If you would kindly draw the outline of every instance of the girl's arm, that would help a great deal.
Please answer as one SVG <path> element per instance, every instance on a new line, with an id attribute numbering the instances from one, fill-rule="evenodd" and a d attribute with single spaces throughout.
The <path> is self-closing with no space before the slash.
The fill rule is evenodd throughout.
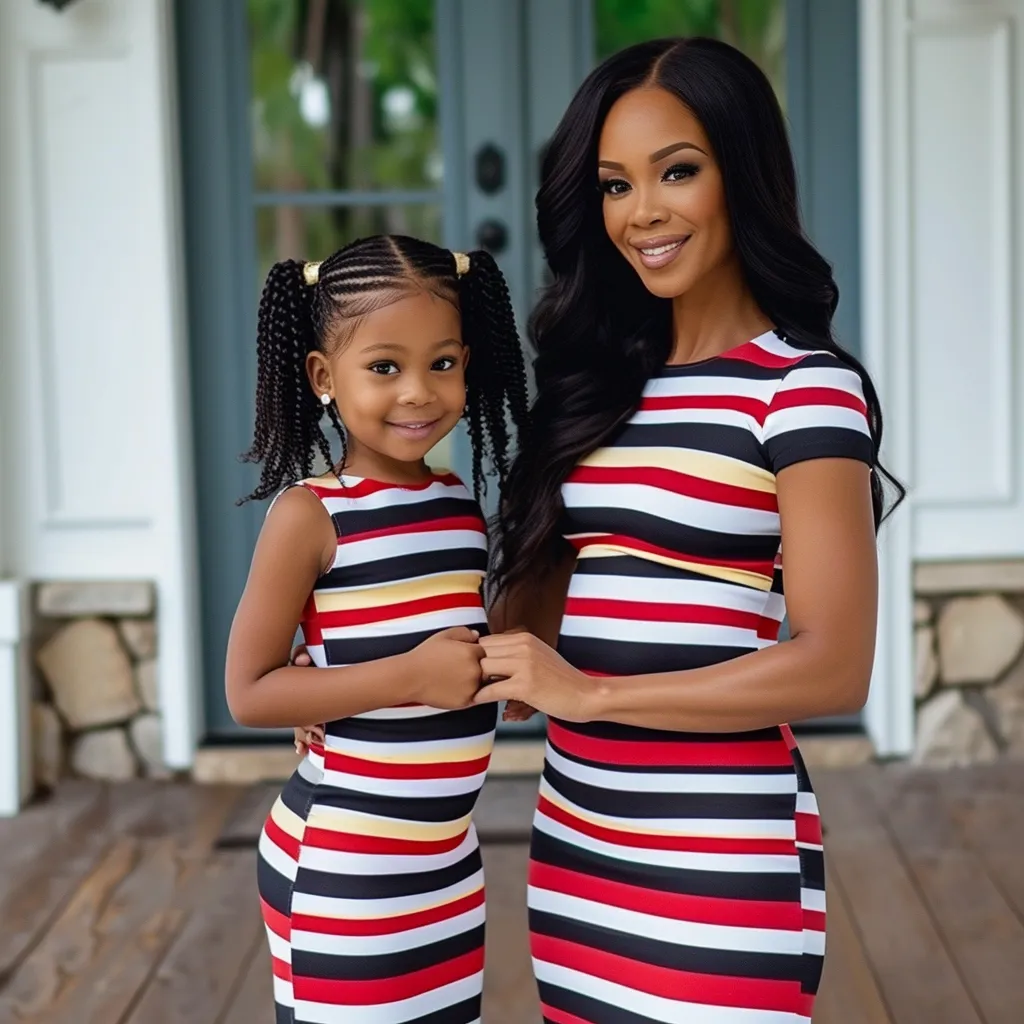
<path id="1" fill-rule="evenodd" d="M 288 665 L 289 653 L 303 610 L 316 582 L 332 562 L 337 542 L 332 523 L 318 498 L 301 486 L 282 493 L 268 514 L 256 546 L 247 583 L 234 618 L 228 644 L 225 678 L 228 707 L 238 724 L 260 728 L 291 727 L 301 723 L 330 721 L 396 704 L 423 700 L 441 672 L 450 672 L 446 688 L 454 700 L 466 705 L 479 681 L 479 650 L 469 629 L 445 631 L 409 653 L 356 666 L 312 670 Z M 436 703 L 440 696 L 432 691 L 425 703 Z"/>
<path id="2" fill-rule="evenodd" d="M 480 690 L 477 700 L 519 699 L 550 715 L 576 721 L 599 720 L 678 731 L 723 732 L 755 730 L 793 720 L 855 711 L 864 706 L 873 662 L 877 609 L 877 556 L 867 466 L 854 460 L 829 458 L 793 464 L 777 473 L 777 489 L 782 528 L 786 599 L 793 639 L 710 667 L 678 672 L 592 680 L 573 668 L 548 647 L 523 634 L 485 638 L 484 676 L 509 677 Z"/>

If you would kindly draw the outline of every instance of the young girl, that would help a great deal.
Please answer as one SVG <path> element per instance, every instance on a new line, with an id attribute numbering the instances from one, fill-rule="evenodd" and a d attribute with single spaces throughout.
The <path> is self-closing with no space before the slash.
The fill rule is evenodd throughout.
<path id="1" fill-rule="evenodd" d="M 266 517 L 230 636 L 226 670 L 227 703 L 239 724 L 266 728 L 324 721 L 324 743 L 314 743 L 274 805 L 259 843 L 258 887 L 272 955 L 277 1022 L 376 1024 L 411 1021 L 469 1024 L 480 1020 L 484 932 L 484 897 L 481 861 L 471 814 L 488 765 L 496 719 L 494 706 L 471 706 L 481 681 L 479 635 L 487 630 L 481 591 L 487 563 L 485 523 L 477 503 L 454 473 L 430 471 L 424 456 L 466 416 L 472 445 L 474 491 L 480 495 L 485 457 L 503 481 L 510 444 L 507 415 L 518 429 L 526 422 L 527 394 L 522 356 L 505 281 L 488 253 L 454 254 L 427 242 L 392 235 L 356 241 L 319 264 L 286 261 L 272 267 L 260 302 L 255 440 L 246 458 L 263 464 L 255 499 L 281 491 Z M 325 413 L 341 438 L 339 468 L 312 479 L 314 457 L 334 464 L 321 420 Z M 318 673 L 287 665 L 297 625 Z"/>

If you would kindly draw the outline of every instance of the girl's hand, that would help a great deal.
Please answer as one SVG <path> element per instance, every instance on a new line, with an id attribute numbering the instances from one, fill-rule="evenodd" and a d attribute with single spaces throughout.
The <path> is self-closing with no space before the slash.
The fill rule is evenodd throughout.
<path id="1" fill-rule="evenodd" d="M 480 667 L 483 651 L 479 644 L 479 633 L 464 627 L 454 627 L 435 633 L 407 655 L 413 660 L 416 683 L 410 699 L 427 706 L 447 710 L 470 707 L 483 679 Z"/>
<path id="2" fill-rule="evenodd" d="M 293 649 L 290 659 L 290 664 L 297 667 L 306 667 L 314 665 L 305 645 L 301 644 Z"/>
<path id="3" fill-rule="evenodd" d="M 593 691 L 593 681 L 570 665 L 547 644 L 528 633 L 508 633 L 484 637 L 478 642 L 485 652 L 481 667 L 484 678 L 495 678 L 499 680 L 481 688 L 473 699 L 476 704 L 503 700 L 515 701 L 553 717 L 576 722 L 590 721 L 588 704 Z"/>
<path id="4" fill-rule="evenodd" d="M 524 722 L 528 720 L 537 713 L 537 709 L 518 700 L 511 700 L 506 703 L 506 706 L 502 714 L 503 721 L 510 722 Z"/>
<path id="5" fill-rule="evenodd" d="M 320 725 L 312 725 L 314 726 L 296 727 L 294 729 L 295 749 L 297 754 L 304 757 L 308 752 L 311 743 L 316 742 L 322 745 L 324 742 L 324 728 Z"/>

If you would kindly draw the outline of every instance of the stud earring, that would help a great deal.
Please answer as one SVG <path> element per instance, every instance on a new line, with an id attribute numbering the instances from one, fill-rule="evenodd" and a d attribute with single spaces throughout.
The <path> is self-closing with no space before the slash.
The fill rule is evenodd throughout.
<path id="1" fill-rule="evenodd" d="M 320 399 L 322 405 L 326 407 L 330 405 L 332 400 L 330 395 L 326 392 L 321 394 Z"/>

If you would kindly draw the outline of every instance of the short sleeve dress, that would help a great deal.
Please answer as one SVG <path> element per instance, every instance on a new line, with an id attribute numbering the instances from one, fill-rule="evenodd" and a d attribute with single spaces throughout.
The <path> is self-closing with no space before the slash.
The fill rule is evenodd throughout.
<path id="1" fill-rule="evenodd" d="M 532 951 L 545 1019 L 553 1024 L 790 1024 L 810 1021 L 824 953 L 825 901 L 821 833 L 814 794 L 788 724 L 740 734 L 692 734 L 602 722 L 573 723 L 552 719 L 531 848 L 529 903 Z M 577 668 L 595 677 L 677 671 L 715 664 L 776 643 L 785 610 L 776 474 L 798 461 L 828 457 L 872 462 L 873 449 L 860 377 L 829 352 L 801 350 L 771 331 L 712 360 L 666 367 L 646 385 L 639 407 L 615 441 L 584 459 L 565 482 L 566 536 L 578 552 L 559 640 L 560 653 Z"/>

